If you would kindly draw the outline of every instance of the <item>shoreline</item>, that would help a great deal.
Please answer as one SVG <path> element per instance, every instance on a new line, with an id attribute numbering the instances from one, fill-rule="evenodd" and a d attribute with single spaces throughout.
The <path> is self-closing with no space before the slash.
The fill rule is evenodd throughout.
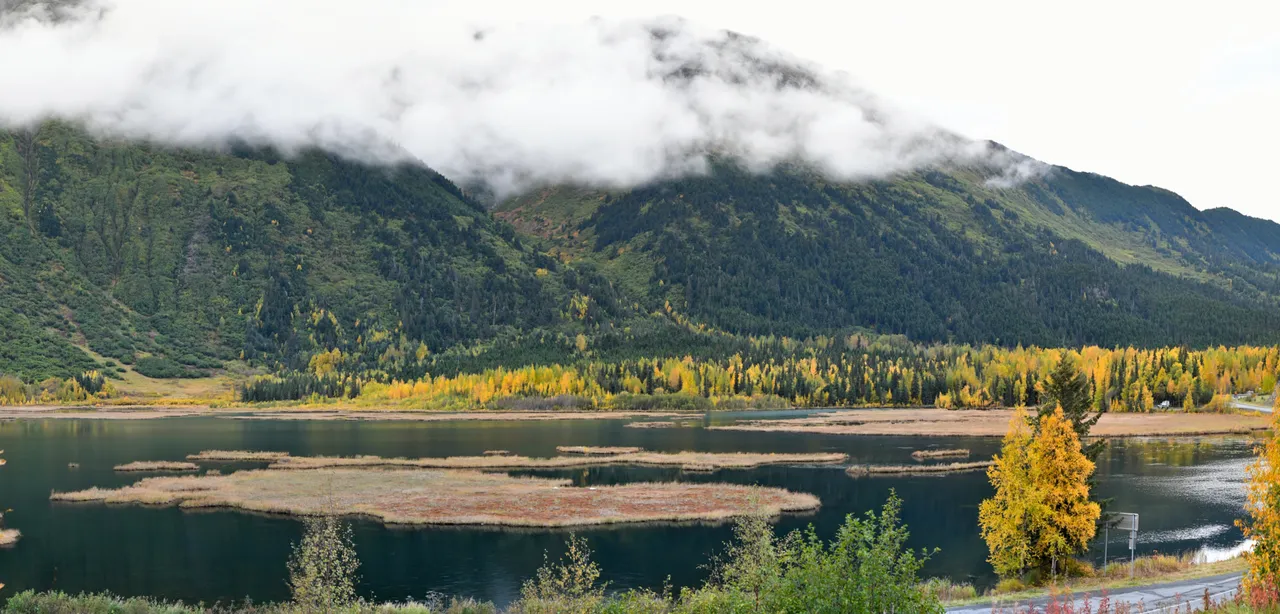
<path id="1" fill-rule="evenodd" d="M 708 430 L 816 434 L 821 435 L 951 437 L 1004 437 L 1013 409 L 951 410 L 932 408 L 798 408 L 787 410 L 729 410 L 722 413 L 790 412 L 806 416 L 756 419 L 745 418 L 734 424 L 684 426 L 691 420 L 704 418 L 709 413 L 699 412 L 620 410 L 482 410 L 458 411 L 350 408 L 219 407 L 191 405 L 118 405 L 96 406 L 72 405 L 37 405 L 29 406 L 0 406 L 0 422 L 47 419 L 126 420 L 208 417 L 233 420 L 415 422 L 492 421 L 631 420 L 627 428 L 704 428 Z M 1246 435 L 1267 430 L 1271 424 L 1265 415 L 1253 413 L 1189 413 L 1175 411 L 1146 413 L 1105 413 L 1091 435 L 1102 438 L 1179 437 Z M 635 420 L 647 418 L 666 418 L 655 423 Z"/>

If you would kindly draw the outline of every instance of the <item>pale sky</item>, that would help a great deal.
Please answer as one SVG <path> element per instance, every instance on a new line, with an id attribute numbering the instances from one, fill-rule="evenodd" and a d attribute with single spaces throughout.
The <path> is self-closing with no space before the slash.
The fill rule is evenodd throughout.
<path id="1" fill-rule="evenodd" d="M 1046 162 L 1108 175 L 1131 184 L 1153 184 L 1176 191 L 1200 209 L 1227 206 L 1253 216 L 1280 220 L 1277 144 L 1280 140 L 1280 0 L 1194 2 L 1115 0 L 1079 0 L 1057 3 L 1017 0 L 846 2 L 811 0 L 760 3 L 711 0 L 544 0 L 540 2 L 473 0 L 460 4 L 460 15 L 493 14 L 516 20 L 567 21 L 594 15 L 616 18 L 676 14 L 706 26 L 729 29 L 756 36 L 799 56 L 845 72 L 874 92 L 967 137 L 991 139 Z"/>
<path id="2" fill-rule="evenodd" d="M 74 19 L 6 18 L 0 9 L 0 57 L 23 60 L 0 63 L 1 125 L 25 125 L 52 116 L 74 118 L 101 132 L 183 145 L 217 145 L 239 137 L 295 150 L 309 145 L 381 162 L 408 155 L 467 185 L 487 185 L 498 197 L 561 182 L 624 186 L 702 169 L 708 150 L 731 151 L 759 169 L 797 156 L 842 180 L 877 177 L 950 159 L 989 162 L 1007 182 L 1037 171 L 1037 166 L 950 139 L 937 139 L 930 123 L 973 139 L 992 139 L 1041 161 L 1178 191 L 1199 209 L 1223 206 L 1280 222 L 1275 145 L 1280 139 L 1280 0 L 1152 1 L 902 0 L 874 3 L 797 0 L 763 3 L 709 0 L 81 0 Z M 756 60 L 791 62 L 791 55 L 820 65 L 821 88 L 775 88 Z M 707 70 L 679 83 L 662 72 L 693 62 Z M 728 40 L 721 30 L 738 31 L 765 42 Z M 668 36 L 655 40 L 646 24 L 660 24 Z"/>

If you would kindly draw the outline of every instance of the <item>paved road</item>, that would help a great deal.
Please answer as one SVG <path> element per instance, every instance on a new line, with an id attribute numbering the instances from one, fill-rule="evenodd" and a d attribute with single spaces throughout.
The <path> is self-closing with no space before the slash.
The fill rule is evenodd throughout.
<path id="1" fill-rule="evenodd" d="M 1233 598 L 1241 580 L 1241 573 L 1232 573 L 1192 580 L 1120 589 L 1107 593 L 1112 604 L 1126 603 L 1132 607 L 1135 614 L 1165 614 L 1184 611 L 1189 604 L 1194 612 L 1203 609 L 1204 592 L 1208 589 L 1211 601 L 1215 603 Z M 998 603 L 990 602 L 948 609 L 947 614 L 1023 614 L 1029 612 L 1041 612 L 1050 600 L 1045 598 L 1016 603 Z M 1075 611 L 1082 611 L 1086 595 L 1080 595 L 1075 601 Z M 1091 600 L 1094 610 L 1098 607 L 1099 595 L 1094 593 Z"/>
<path id="2" fill-rule="evenodd" d="M 1246 410 L 1262 412 L 1270 415 L 1273 411 L 1272 407 L 1268 406 L 1246 402 L 1239 400 L 1232 400 L 1232 403 L 1235 407 Z"/>

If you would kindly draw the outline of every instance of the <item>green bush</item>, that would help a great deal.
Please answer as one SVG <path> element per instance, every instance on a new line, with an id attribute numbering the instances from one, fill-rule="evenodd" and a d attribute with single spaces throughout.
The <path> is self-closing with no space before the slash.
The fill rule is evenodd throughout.
<path id="1" fill-rule="evenodd" d="M 149 356 L 137 359 L 135 366 L 137 372 L 147 377 L 159 379 L 190 378 L 199 378 L 209 376 L 206 372 L 195 370 L 189 370 L 179 363 L 164 357 Z"/>

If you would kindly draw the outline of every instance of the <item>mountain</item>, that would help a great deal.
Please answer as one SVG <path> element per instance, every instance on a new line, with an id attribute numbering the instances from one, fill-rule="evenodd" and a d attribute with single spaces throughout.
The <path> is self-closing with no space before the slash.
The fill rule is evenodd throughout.
<path id="1" fill-rule="evenodd" d="M 1129 186 L 1106 177 L 1059 168 L 1010 188 L 975 167 L 928 170 L 865 183 L 832 183 L 799 166 L 756 175 L 722 160 L 708 174 L 614 192 L 568 187 L 549 188 L 501 204 L 496 214 L 523 232 L 541 237 L 567 260 L 592 262 L 649 309 L 664 304 L 718 329 L 740 334 L 819 335 L 858 325 L 918 340 L 1059 346 L 1084 344 L 1156 346 L 1280 341 L 1280 292 L 1280 225 L 1221 210 L 1200 212 L 1175 194 L 1158 188 Z"/>
<path id="2" fill-rule="evenodd" d="M 339 347 L 362 368 L 398 368 L 435 350 L 493 337 L 504 330 L 530 330 L 556 323 L 574 295 L 590 295 L 605 317 L 619 317 L 606 281 L 580 273 L 535 250 L 441 176 L 423 167 L 371 168 L 311 151 L 286 160 L 272 151 L 247 148 L 218 153 L 95 139 L 65 124 L 47 124 L 36 133 L 0 133 L 0 373 L 16 373 L 29 380 L 75 373 L 95 365 L 109 369 L 136 364 L 142 374 L 191 377 L 239 358 L 288 367 L 304 366 L 313 351 Z"/>
<path id="3" fill-rule="evenodd" d="M 756 175 L 722 159 L 707 174 L 617 191 L 554 186 L 486 208 L 438 174 L 421 166 L 371 167 L 310 150 L 289 156 L 249 145 L 216 152 L 96 138 L 66 123 L 48 123 L 36 131 L 0 133 L 0 371 L 31 381 L 100 369 L 162 377 L 197 377 L 241 360 L 271 369 L 303 368 L 319 353 L 338 348 L 343 370 L 397 374 L 573 360 L 589 347 L 595 356 L 681 355 L 733 351 L 735 335 L 817 336 L 862 331 L 902 334 L 913 340 L 1053 345 L 1193 345 L 1280 342 L 1280 226 L 1225 210 L 1198 211 L 1173 193 L 1061 168 L 1013 187 L 995 180 L 990 169 L 962 167 L 921 171 L 878 181 L 836 184 L 798 165 Z"/>

